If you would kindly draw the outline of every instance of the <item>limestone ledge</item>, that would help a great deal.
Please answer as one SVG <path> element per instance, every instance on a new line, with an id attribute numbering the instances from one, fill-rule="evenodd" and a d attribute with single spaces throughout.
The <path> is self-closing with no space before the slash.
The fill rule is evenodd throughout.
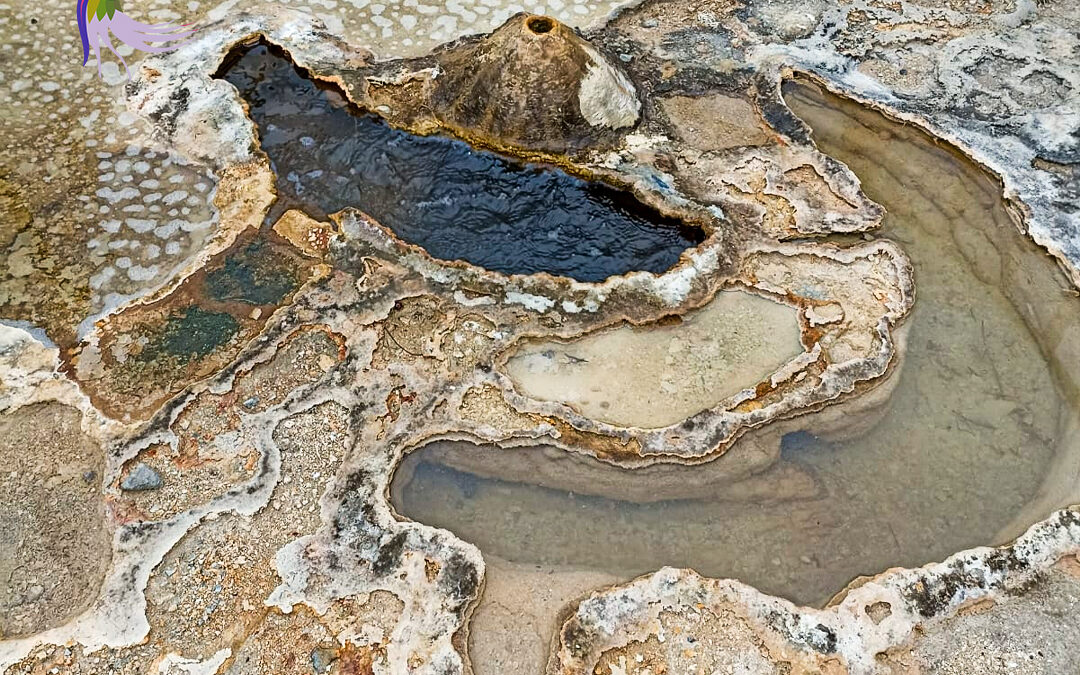
<path id="1" fill-rule="evenodd" d="M 272 651 L 310 660 L 313 650 L 326 649 L 329 661 L 379 672 L 465 673 L 467 618 L 483 587 L 484 562 L 476 549 L 444 531 L 396 519 L 385 499 L 390 476 L 405 452 L 442 437 L 511 445 L 537 439 L 630 466 L 657 461 L 699 461 L 728 451 L 739 436 L 783 417 L 861 398 L 895 370 L 902 351 L 895 336 L 914 298 L 910 268 L 898 246 L 882 241 L 846 247 L 787 239 L 871 230 L 882 216 L 848 169 L 816 152 L 803 125 L 784 108 L 778 79 L 790 69 L 809 71 L 831 87 L 922 125 L 1000 175 L 1033 237 L 1061 259 L 1076 281 L 1080 255 L 1075 214 L 1062 206 L 1075 192 L 1075 61 L 1048 58 L 1071 39 L 1050 27 L 1057 6 L 1046 21 L 1024 1 L 1015 12 L 979 15 L 902 3 L 854 3 L 839 10 L 801 2 L 811 20 L 793 25 L 766 2 L 739 13 L 703 8 L 691 17 L 646 2 L 591 35 L 597 46 L 578 59 L 579 72 L 626 97 L 617 109 L 596 111 L 589 93 L 573 136 L 552 147 L 526 129 L 498 138 L 452 106 L 440 110 L 439 71 L 478 43 L 468 40 L 416 61 L 379 65 L 301 13 L 274 7 L 206 28 L 197 40 L 172 55 L 144 60 L 127 92 L 130 109 L 150 121 L 165 144 L 218 172 L 222 237 L 193 265 L 142 305 L 169 299 L 208 261 L 260 222 L 272 198 L 272 176 L 236 91 L 211 75 L 233 47 L 260 37 L 285 49 L 297 64 L 345 89 L 360 105 L 387 106 L 390 122 L 421 132 L 440 131 L 617 183 L 661 210 L 701 224 L 710 237 L 662 276 L 635 272 L 594 285 L 539 275 L 512 278 L 433 259 L 356 211 L 336 214 L 332 224 L 289 225 L 297 243 L 338 237 L 304 253 L 324 256 L 328 265 L 252 333 L 217 373 L 195 372 L 142 420 L 110 421 L 56 371 L 61 355 L 34 345 L 23 331 L 5 328 L 5 356 L 16 354 L 3 392 L 8 414 L 42 399 L 77 407 L 108 450 L 102 484 L 112 538 L 112 561 L 98 596 L 71 620 L 0 641 L 0 663 L 14 673 L 60 658 L 71 672 L 95 672 L 93 662 L 138 664 L 115 672 L 240 672 Z M 875 672 L 881 659 L 902 662 L 917 627 L 930 633 L 965 613 L 993 612 L 1049 576 L 1074 577 L 1079 525 L 1072 510 L 1039 523 L 1009 548 L 972 550 L 922 569 L 892 571 L 850 589 L 825 611 L 804 610 L 735 583 L 668 569 L 580 603 L 561 633 L 551 672 L 641 672 L 646 659 L 669 669 L 691 658 L 674 647 L 762 667 L 786 661 L 808 671 Z M 568 406 L 520 397 L 496 366 L 519 339 L 567 339 L 626 321 L 643 325 L 702 306 L 719 290 L 734 285 L 790 304 L 799 310 L 805 354 L 759 385 L 681 424 L 658 430 L 623 428 L 590 420 Z M 1035 106 L 1022 92 L 976 100 L 976 76 L 944 67 L 949 53 L 965 53 L 981 64 L 1008 46 L 1032 75 L 1044 71 L 1061 80 L 1063 96 Z M 724 117 L 742 140 L 684 139 L 703 112 L 650 105 L 656 100 L 694 92 L 696 77 L 723 94 L 717 108 L 754 113 Z M 888 69 L 899 45 L 923 44 L 929 36 L 953 50 L 927 49 L 954 91 L 923 90 Z M 677 53 L 694 39 L 654 46 L 664 58 L 645 53 L 653 38 L 636 36 L 652 14 L 711 37 L 715 55 Z M 277 390 L 272 384 L 296 371 L 286 349 L 315 327 L 341 348 Z M 119 484 L 138 462 L 169 467 L 179 492 L 128 493 Z M 187 543 L 221 574 L 216 586 L 174 579 Z M 228 587 L 233 630 L 207 620 L 213 588 Z M 97 325 L 85 344 L 98 345 L 123 320 L 127 307 Z M 819 323 L 815 309 L 830 302 L 844 306 L 844 323 Z M 809 277 L 829 280 L 822 297 L 799 296 L 797 289 Z M 854 46 L 869 18 L 883 26 L 864 53 Z M 674 639 L 731 633 L 739 634 L 693 648 Z M 852 299 L 852 270 L 879 292 Z M 208 487 L 202 467 L 240 467 Z M 310 483 L 306 497 L 283 496 L 304 475 Z M 609 58 L 622 49 L 633 57 L 623 73 Z M 316 464 L 305 464 L 305 451 L 328 443 Z M 521 17 L 499 30 L 523 30 Z"/>
<path id="2" fill-rule="evenodd" d="M 1031 596 L 1044 597 L 1046 587 L 1058 596 L 1066 612 L 1075 613 L 1075 593 L 1080 583 L 1080 512 L 1066 509 L 1035 525 L 1008 547 L 971 549 L 918 569 L 897 569 L 855 581 L 821 610 L 804 608 L 761 593 L 737 581 L 705 579 L 691 571 L 666 568 L 618 587 L 597 592 L 582 601 L 561 627 L 548 674 L 638 675 L 669 672 L 722 672 L 735 666 L 752 673 L 896 673 L 939 672 L 990 673 L 1007 672 L 1008 664 L 1032 663 L 1037 672 L 1067 672 L 1075 667 L 1075 657 L 1069 654 L 1067 636 L 1075 631 L 1073 618 L 1053 619 L 1053 628 L 1043 625 L 1042 614 L 1051 603 L 1029 602 Z M 1062 649 L 1049 648 L 1024 628 L 1031 623 L 1053 632 L 1053 640 L 1062 639 Z M 964 646 L 983 644 L 984 651 L 964 653 Z M 960 670 L 936 670 L 948 666 Z"/>

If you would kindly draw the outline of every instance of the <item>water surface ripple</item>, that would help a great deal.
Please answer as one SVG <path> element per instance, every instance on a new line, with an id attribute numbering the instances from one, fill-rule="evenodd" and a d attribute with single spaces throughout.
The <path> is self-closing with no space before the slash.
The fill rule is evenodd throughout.
<path id="1" fill-rule="evenodd" d="M 357 208 L 379 221 L 404 240 L 422 246 L 435 257 L 447 260 L 460 259 L 505 274 L 553 273 L 583 281 L 600 281 L 610 276 L 638 270 L 660 273 L 672 267 L 684 250 L 703 241 L 702 232 L 677 220 L 660 215 L 626 192 L 595 182 L 588 182 L 551 167 L 519 163 L 494 153 L 474 149 L 464 142 L 437 136 L 419 136 L 391 128 L 377 116 L 350 109 L 340 92 L 320 88 L 266 46 L 256 46 L 225 70 L 224 78 L 238 88 L 258 128 L 261 145 L 271 160 L 276 176 L 278 196 L 268 219 L 273 222 L 288 208 L 298 208 L 318 219 L 347 207 Z"/>

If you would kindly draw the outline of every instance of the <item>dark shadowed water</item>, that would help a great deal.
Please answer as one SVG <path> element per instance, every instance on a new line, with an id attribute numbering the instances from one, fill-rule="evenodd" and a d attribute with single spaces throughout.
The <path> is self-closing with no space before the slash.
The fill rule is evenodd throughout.
<path id="1" fill-rule="evenodd" d="M 263 147 L 274 167 L 279 197 L 269 215 L 273 221 L 287 209 L 298 208 L 318 219 L 347 207 L 354 207 L 375 218 L 405 240 L 420 245 L 438 259 L 459 259 L 506 274 L 552 273 L 590 282 L 634 270 L 662 272 L 674 265 L 682 251 L 702 241 L 702 232 L 653 211 L 625 192 L 579 179 L 552 167 L 522 164 L 493 153 L 475 150 L 466 143 L 437 136 L 423 137 L 389 128 L 379 117 L 350 109 L 341 93 L 317 87 L 284 58 L 260 45 L 245 54 L 223 74 L 248 103 Z"/>

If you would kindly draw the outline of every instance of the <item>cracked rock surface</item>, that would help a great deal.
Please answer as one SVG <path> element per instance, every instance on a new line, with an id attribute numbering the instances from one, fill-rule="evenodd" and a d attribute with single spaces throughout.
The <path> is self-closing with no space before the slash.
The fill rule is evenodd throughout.
<path id="1" fill-rule="evenodd" d="M 1067 2 L 708 1 L 648 2 L 625 8 L 582 33 L 556 18 L 527 13 L 475 26 L 492 31 L 439 46 L 363 36 L 353 12 L 231 4 L 211 10 L 195 41 L 170 54 L 132 60 L 133 80 L 94 95 L 123 131 L 91 139 L 96 110 L 81 121 L 55 87 L 3 75 L 7 161 L 0 168 L 0 236 L 8 255 L 0 287 L 0 609 L 0 669 L 5 673 L 469 673 L 471 617 L 486 590 L 483 552 L 447 531 L 398 517 L 388 500 L 391 478 L 407 453 L 440 440 L 509 448 L 537 445 L 661 477 L 631 499 L 679 496 L 679 481 L 662 481 L 665 466 L 709 469 L 697 491 L 730 484 L 774 466 L 785 433 L 836 434 L 873 422 L 901 376 L 918 285 L 901 244 L 871 235 L 885 215 L 846 166 L 819 149 L 783 98 L 781 80 L 796 72 L 949 142 L 999 178 L 1017 225 L 1051 254 L 1073 284 L 1080 284 L 1080 223 L 1075 206 L 1080 158 L 1080 14 Z M 1062 455 L 1058 475 L 1017 529 L 1036 523 L 1008 546 L 961 551 L 943 562 L 856 580 L 823 609 L 799 607 L 740 583 L 669 568 L 590 595 L 543 620 L 555 634 L 546 672 L 615 675 L 696 672 L 946 673 L 1065 672 L 1076 668 L 1080 522 L 1074 509 L 1076 463 Z M 706 237 L 663 273 L 633 271 L 592 284 L 546 274 L 508 275 L 433 257 L 360 210 L 348 207 L 319 220 L 293 209 L 268 224 L 276 177 L 238 90 L 217 76 L 233 52 L 261 41 L 280 48 L 311 77 L 404 132 L 444 135 L 619 188 L 656 211 L 699 227 Z M 600 373 L 634 371 L 611 340 L 679 339 L 716 311 L 725 326 L 755 323 L 702 359 L 723 374 L 724 387 L 637 375 L 634 389 L 601 401 L 528 379 L 596 358 Z M 745 309 L 765 302 L 788 323 L 784 348 L 747 368 L 738 351 L 763 348 L 762 323 L 782 320 Z M 1063 364 L 1078 343 L 1055 331 L 1080 309 L 1070 301 L 1031 310 L 1030 326 L 1042 320 Z M 34 143 L 13 96 L 26 89 L 57 118 L 42 142 Z M 598 485 L 587 471 L 531 478 L 604 492 L 627 487 Z M 505 466 L 458 452 L 447 463 L 484 475 L 504 476 Z M 8 11 L 0 23 L 15 50 L 38 35 Z M 681 404 L 645 420 L 638 396 L 677 397 Z M 57 179 L 35 183 L 34 152 Z M 384 13 L 409 31 L 405 5 Z M 574 583 L 592 588 L 611 580 L 585 575 Z M 721 302 L 737 295 L 753 299 L 732 310 Z"/>

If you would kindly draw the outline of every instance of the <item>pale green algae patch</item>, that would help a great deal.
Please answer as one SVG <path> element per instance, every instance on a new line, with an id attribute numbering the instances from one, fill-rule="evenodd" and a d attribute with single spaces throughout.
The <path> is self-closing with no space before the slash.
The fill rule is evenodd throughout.
<path id="1" fill-rule="evenodd" d="M 587 417 L 620 426 L 658 428 L 675 424 L 761 382 L 791 359 L 803 352 L 797 309 L 746 291 L 720 292 L 705 308 L 656 328 L 624 325 L 566 342 L 547 341 L 527 343 L 509 358 L 504 368 L 520 393 L 535 399 L 565 403 Z"/>

